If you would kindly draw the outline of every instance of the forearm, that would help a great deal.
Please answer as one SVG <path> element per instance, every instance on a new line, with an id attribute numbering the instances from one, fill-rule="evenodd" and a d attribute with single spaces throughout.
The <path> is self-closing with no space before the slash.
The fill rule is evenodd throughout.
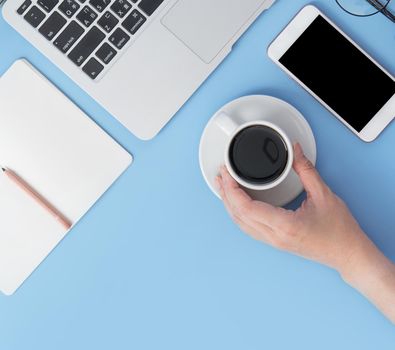
<path id="1" fill-rule="evenodd" d="M 395 324 L 395 265 L 388 259 L 379 250 L 367 237 L 366 239 L 351 257 L 347 267 L 340 272 L 344 280 L 349 284 L 355 288 L 366 297 L 385 315 Z"/>

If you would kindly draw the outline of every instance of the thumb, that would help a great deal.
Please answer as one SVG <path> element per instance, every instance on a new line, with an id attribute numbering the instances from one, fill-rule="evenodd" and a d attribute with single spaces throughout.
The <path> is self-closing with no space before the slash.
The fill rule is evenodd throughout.
<path id="1" fill-rule="evenodd" d="M 322 179 L 314 166 L 310 160 L 306 158 L 301 147 L 298 142 L 294 147 L 294 162 L 293 166 L 295 171 L 298 175 L 307 193 L 308 197 L 316 197 L 324 194 L 328 189 L 326 185 Z"/>

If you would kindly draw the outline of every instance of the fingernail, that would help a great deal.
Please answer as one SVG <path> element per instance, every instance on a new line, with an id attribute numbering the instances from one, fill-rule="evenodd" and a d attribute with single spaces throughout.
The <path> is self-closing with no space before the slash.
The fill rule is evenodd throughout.
<path id="1" fill-rule="evenodd" d="M 215 179 L 217 189 L 219 193 L 219 195 L 221 198 L 222 200 L 224 197 L 224 191 L 222 183 L 222 180 L 220 176 L 217 176 Z"/>
<path id="2" fill-rule="evenodd" d="M 222 186 L 221 182 L 221 178 L 218 176 L 216 176 L 215 181 L 216 185 L 218 190 L 220 190 Z"/>
<path id="3" fill-rule="evenodd" d="M 301 145 L 298 143 L 297 142 L 294 146 L 295 155 L 295 159 L 301 159 L 299 158 L 303 157 L 303 151 Z"/>
<path id="4" fill-rule="evenodd" d="M 223 180 L 225 179 L 227 174 L 226 175 L 227 171 L 226 173 L 226 168 L 223 164 L 223 166 L 221 166 L 220 172 L 222 180 Z"/>
<path id="5" fill-rule="evenodd" d="M 224 184 L 228 184 L 229 182 L 230 174 L 226 171 L 226 167 L 223 171 L 222 176 L 222 180 Z"/>

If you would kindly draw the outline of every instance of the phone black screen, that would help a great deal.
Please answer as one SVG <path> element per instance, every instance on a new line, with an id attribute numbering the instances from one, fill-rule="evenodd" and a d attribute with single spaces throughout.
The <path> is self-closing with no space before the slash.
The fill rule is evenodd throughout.
<path id="1" fill-rule="evenodd" d="M 322 17 L 318 16 L 314 21 L 280 59 L 280 63 L 283 65 L 345 120 L 359 133 L 395 93 L 395 82 L 357 48 L 351 43 L 335 28 Z"/>

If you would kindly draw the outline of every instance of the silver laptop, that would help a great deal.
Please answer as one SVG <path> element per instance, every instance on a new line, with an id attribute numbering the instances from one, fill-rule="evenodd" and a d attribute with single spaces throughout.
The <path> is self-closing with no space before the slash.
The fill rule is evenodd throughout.
<path id="1" fill-rule="evenodd" d="M 164 126 L 231 50 L 234 43 L 261 13 L 272 5 L 274 0 L 7 0 L 3 9 L 4 18 L 24 37 L 44 54 L 127 128 L 138 137 L 145 140 L 153 138 Z"/>

